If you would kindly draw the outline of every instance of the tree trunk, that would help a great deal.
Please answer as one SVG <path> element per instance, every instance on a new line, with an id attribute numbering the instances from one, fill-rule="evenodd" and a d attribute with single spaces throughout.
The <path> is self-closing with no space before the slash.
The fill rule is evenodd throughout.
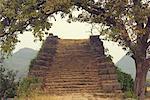
<path id="1" fill-rule="evenodd" d="M 5 100 L 4 97 L 1 97 L 1 100 Z"/>
<path id="2" fill-rule="evenodd" d="M 144 64 L 140 63 L 136 63 L 136 75 L 134 83 L 134 89 L 135 95 L 136 95 L 138 100 L 144 100 L 145 94 L 145 88 L 146 76 L 148 71 L 148 67 L 147 69 L 144 65 L 143 67 Z"/>

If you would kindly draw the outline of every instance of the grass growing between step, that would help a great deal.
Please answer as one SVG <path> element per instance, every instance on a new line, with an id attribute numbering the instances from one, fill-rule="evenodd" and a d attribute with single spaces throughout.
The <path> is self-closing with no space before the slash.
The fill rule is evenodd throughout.
<path id="1" fill-rule="evenodd" d="M 19 100 L 121 100 L 118 98 L 113 97 L 115 98 L 107 98 L 95 97 L 91 95 L 87 94 L 76 94 L 61 96 L 57 96 L 43 95 L 37 95 L 35 94 L 30 97 L 19 98 Z"/>
<path id="2" fill-rule="evenodd" d="M 39 78 L 33 77 L 27 77 L 25 78 L 19 82 L 19 85 L 17 91 L 17 97 L 20 98 L 29 97 L 33 95 L 34 94 L 40 94 L 40 93 L 42 82 Z"/>
<path id="3" fill-rule="evenodd" d="M 114 97 L 110 98 L 105 97 L 107 98 L 97 97 L 98 96 L 94 97 L 93 95 L 85 94 L 86 93 L 80 94 L 70 94 L 63 96 L 56 96 L 46 95 L 46 94 L 41 92 L 41 90 L 40 86 L 42 83 L 42 81 L 37 78 L 33 78 L 29 77 L 24 79 L 19 83 L 18 94 L 17 100 L 121 100 Z M 134 97 L 133 92 L 132 94 L 133 86 L 133 81 L 130 75 L 128 75 L 125 73 L 124 73 L 117 69 L 118 79 L 118 80 L 122 86 L 123 87 L 123 91 L 125 95 L 123 96 L 126 98 L 130 98 Z"/>
<path id="4" fill-rule="evenodd" d="M 105 98 L 100 96 L 96 96 L 96 98 L 94 95 L 85 93 L 68 94 L 66 96 L 66 94 L 62 96 L 55 96 L 49 95 L 45 93 L 42 90 L 41 92 L 40 84 L 42 83 L 38 78 L 34 78 L 28 77 L 29 78 L 24 78 L 19 84 L 18 90 L 18 94 L 16 95 L 18 95 L 15 100 L 121 100 L 114 97 L 115 98 L 107 98 L 107 97 Z"/>
<path id="5" fill-rule="evenodd" d="M 66 94 L 62 96 L 50 95 L 47 94 L 42 91 L 41 92 L 40 84 L 42 83 L 38 78 L 34 78 L 28 77 L 29 78 L 24 78 L 19 84 L 18 92 L 17 96 L 18 95 L 15 99 L 16 100 L 119 100 L 121 99 L 113 98 L 108 98 L 96 97 L 98 96 L 94 97 L 95 96 L 90 94 L 84 93 L 68 94 L 66 96 Z"/>
<path id="6" fill-rule="evenodd" d="M 71 96 L 66 96 L 62 97 L 60 96 L 56 96 L 42 95 L 33 95 L 30 97 L 18 98 L 20 100 L 71 100 Z"/>

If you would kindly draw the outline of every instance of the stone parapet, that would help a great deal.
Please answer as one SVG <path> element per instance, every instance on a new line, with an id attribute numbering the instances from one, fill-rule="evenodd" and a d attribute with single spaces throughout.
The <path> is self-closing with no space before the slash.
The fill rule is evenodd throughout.
<path id="1" fill-rule="evenodd" d="M 93 35 L 95 36 L 90 36 L 90 44 L 92 48 L 96 53 L 97 51 L 100 56 L 104 55 L 104 49 L 103 42 L 100 40 L 99 35 Z"/>

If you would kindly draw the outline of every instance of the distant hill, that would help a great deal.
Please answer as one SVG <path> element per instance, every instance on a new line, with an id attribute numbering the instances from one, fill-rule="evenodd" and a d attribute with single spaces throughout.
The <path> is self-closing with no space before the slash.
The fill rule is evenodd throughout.
<path id="1" fill-rule="evenodd" d="M 15 53 L 10 57 L 4 61 L 4 66 L 8 68 L 8 69 L 12 69 L 18 71 L 17 78 L 23 77 L 27 75 L 28 71 L 28 66 L 29 68 L 30 62 L 31 60 L 36 57 L 38 51 L 28 48 L 24 48 L 22 49 L 21 49 Z"/>
<path id="2" fill-rule="evenodd" d="M 135 68 L 135 61 L 128 55 L 126 55 L 122 57 L 115 65 L 120 68 L 123 72 L 130 74 L 132 77 L 133 78 L 135 78 L 136 69 Z M 147 79 L 150 79 L 150 72 L 148 72 Z"/>
<path id="3" fill-rule="evenodd" d="M 25 48 L 21 49 L 13 54 L 11 54 L 13 55 L 4 61 L 4 66 L 8 68 L 8 69 L 12 69 L 18 71 L 17 78 L 26 76 L 28 72 L 29 64 L 30 66 L 30 61 L 35 58 L 38 52 L 38 51 L 28 48 Z M 126 55 L 122 57 L 115 65 L 120 68 L 123 72 L 130 74 L 134 79 L 135 75 L 135 63 L 134 61 L 130 56 Z M 150 73 L 149 71 L 147 78 L 150 79 Z"/>

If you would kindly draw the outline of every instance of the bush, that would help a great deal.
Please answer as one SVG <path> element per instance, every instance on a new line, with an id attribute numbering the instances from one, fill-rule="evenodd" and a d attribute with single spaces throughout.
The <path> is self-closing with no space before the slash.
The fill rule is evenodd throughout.
<path id="1" fill-rule="evenodd" d="M 119 81 L 122 87 L 122 90 L 123 92 L 128 91 L 133 91 L 133 84 L 134 82 L 131 76 L 131 75 L 125 73 L 121 71 L 121 70 L 117 68 L 118 81 Z"/>
<path id="2" fill-rule="evenodd" d="M 15 80 L 16 76 L 16 72 L 12 71 L 14 70 L 9 70 L 7 69 L 2 66 L 0 68 L 0 99 L 3 98 L 14 98 L 12 97 L 16 96 L 17 85 L 18 85 L 16 81 Z"/>
<path id="3" fill-rule="evenodd" d="M 118 80 L 121 85 L 122 89 L 122 90 L 124 93 L 124 97 L 127 98 L 135 98 L 133 91 L 133 88 L 134 82 L 130 74 L 125 73 L 123 72 L 118 68 L 117 69 Z"/>
<path id="4" fill-rule="evenodd" d="M 136 97 L 133 92 L 134 91 L 125 91 L 124 94 L 124 98 L 132 98 L 136 98 Z M 133 100 L 134 99 L 132 99 L 132 100 Z"/>
<path id="5" fill-rule="evenodd" d="M 18 97 L 30 97 L 32 94 L 33 93 L 36 91 L 39 91 L 41 84 L 41 83 L 40 79 L 39 79 L 35 77 L 29 77 L 25 78 L 19 82 L 19 84 L 17 94 Z"/>

